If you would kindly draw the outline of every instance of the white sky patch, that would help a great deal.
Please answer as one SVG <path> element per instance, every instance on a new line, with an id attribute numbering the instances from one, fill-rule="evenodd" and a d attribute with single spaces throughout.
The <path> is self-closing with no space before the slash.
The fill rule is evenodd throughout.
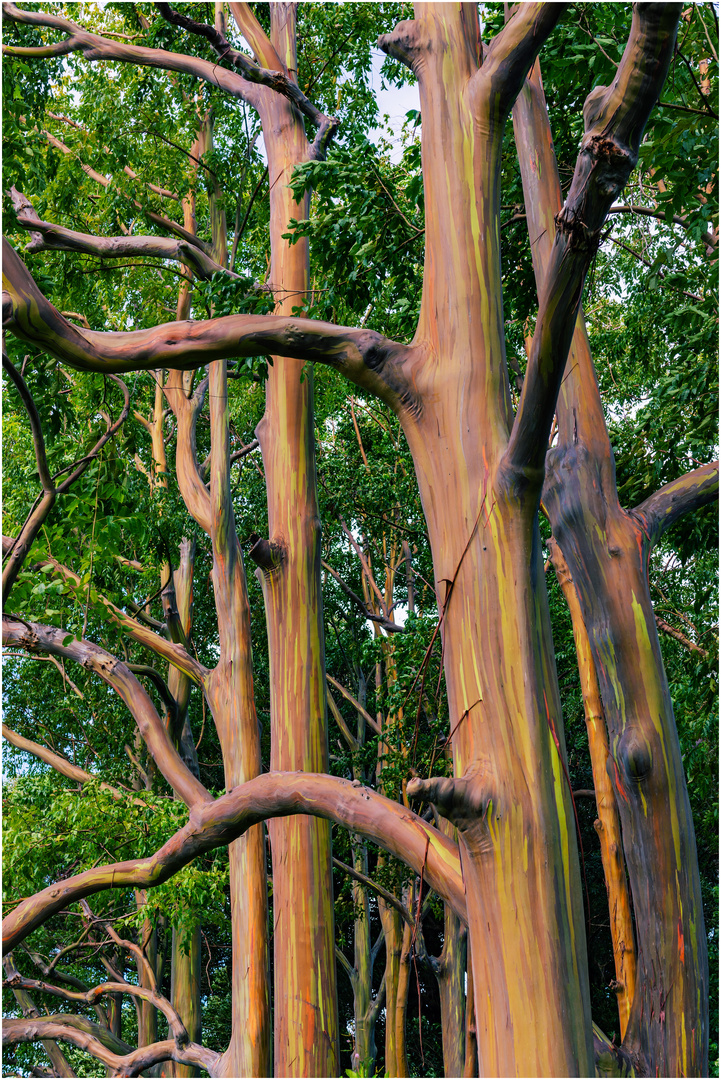
<path id="1" fill-rule="evenodd" d="M 374 48 L 372 52 L 372 67 L 369 82 L 375 94 L 381 118 L 386 116 L 385 127 L 373 129 L 370 133 L 371 139 L 377 139 L 384 135 L 388 138 L 390 128 L 390 141 L 395 145 L 390 157 L 394 164 L 401 160 L 402 153 L 402 128 L 407 119 L 407 112 L 412 109 L 420 110 L 419 89 L 417 83 L 400 87 L 394 86 L 383 88 L 383 80 L 381 76 L 381 69 L 386 57 L 380 49 Z"/>

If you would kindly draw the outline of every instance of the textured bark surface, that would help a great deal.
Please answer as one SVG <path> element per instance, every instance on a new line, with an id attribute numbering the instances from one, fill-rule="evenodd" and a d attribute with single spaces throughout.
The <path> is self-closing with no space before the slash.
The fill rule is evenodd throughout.
<path id="1" fill-rule="evenodd" d="M 18 904 L 2 924 L 6 949 L 69 905 L 106 888 L 145 888 L 162 883 L 201 853 L 229 843 L 233 942 L 233 1035 L 223 1058 L 179 1037 L 128 1053 L 103 1044 L 95 1030 L 44 1020 L 11 1021 L 7 1040 L 67 1039 L 129 1075 L 168 1060 L 224 1076 L 264 1076 L 270 1072 L 266 862 L 262 821 L 270 820 L 274 874 L 275 1074 L 336 1076 L 339 1069 L 329 820 L 401 857 L 468 927 L 466 1045 L 444 1038 L 447 1069 L 473 1073 L 476 1054 L 481 1075 L 588 1076 L 598 1067 L 689 1074 L 705 1069 L 707 971 L 691 817 L 647 584 L 647 561 L 652 544 L 679 514 L 714 497 L 718 470 L 708 466 L 666 487 L 630 514 L 621 509 L 588 348 L 577 321 L 584 281 L 606 215 L 635 163 L 646 119 L 660 91 L 672 52 L 679 4 L 637 4 L 626 51 L 611 87 L 596 87 L 585 104 L 585 135 L 566 203 L 545 191 L 532 199 L 545 240 L 534 247 L 540 306 L 519 408 L 513 415 L 505 360 L 499 237 L 500 171 L 503 127 L 528 71 L 565 5 L 520 4 L 488 49 L 481 46 L 476 5 L 427 3 L 379 44 L 414 70 L 420 85 L 426 245 L 421 311 L 414 342 L 406 347 L 369 332 L 310 321 L 291 314 L 309 287 L 306 240 L 291 247 L 281 238 L 290 217 L 307 217 L 308 202 L 294 203 L 287 184 L 293 166 L 316 157 L 334 123 L 314 110 L 295 84 L 295 6 L 275 4 L 269 40 L 247 5 L 232 3 L 232 11 L 258 62 L 226 48 L 220 3 L 214 29 L 160 4 L 166 19 L 204 38 L 237 69 L 91 35 L 60 16 L 8 8 L 10 18 L 63 31 L 67 40 L 23 55 L 83 55 L 166 68 L 213 82 L 259 110 L 263 123 L 271 189 L 272 284 L 279 307 L 275 317 L 235 315 L 188 324 L 186 289 L 174 323 L 125 334 L 75 328 L 44 298 L 14 250 L 5 248 L 3 326 L 75 368 L 106 373 L 171 368 L 164 392 L 178 419 L 178 484 L 192 516 L 211 537 L 221 658 L 211 672 L 193 657 L 168 587 L 164 599 L 168 639 L 102 599 L 108 619 L 173 666 L 170 696 L 176 720 L 166 725 L 132 671 L 103 650 L 55 629 L 3 616 L 4 639 L 15 646 L 78 661 L 105 681 L 129 707 L 158 770 L 189 807 L 190 820 L 151 857 L 100 867 L 63 879 Z M 324 362 L 391 406 L 401 420 L 414 460 L 431 542 L 450 718 L 454 776 L 408 782 L 407 797 L 430 800 L 457 830 L 457 844 L 397 801 L 328 774 L 318 512 L 315 491 L 312 378 L 300 376 L 306 361 Z M 609 729 L 608 772 L 620 813 L 639 939 L 639 971 L 623 1049 L 613 1048 L 591 1025 L 580 880 L 538 522 L 542 494 L 580 602 Z M 272 772 L 263 776 L 253 691 L 248 599 L 231 498 L 226 358 L 274 354 L 260 436 L 268 485 L 269 537 L 254 545 L 269 623 Z M 386 939 L 386 1069 L 406 1076 L 405 1017 L 413 928 L 388 898 L 379 903 Z M 198 781 L 180 719 L 191 681 L 204 690 L 222 744 L 227 794 L 214 800 Z M 462 930 L 449 911 L 445 1016 L 461 1030 Z M 225 264 L 226 234 L 219 189 L 209 190 L 213 245 L 197 248 L 217 265 Z M 211 422 L 210 490 L 195 454 L 195 423 L 208 390 Z M 525 183 L 536 183 L 550 138 L 521 155 Z M 88 237 L 60 235 L 25 211 L 44 242 L 88 247 Z M 354 971 L 368 977 L 367 921 L 360 915 Z M 161 393 L 156 394 L 154 426 L 157 464 L 163 464 Z M 193 248 L 192 198 L 175 233 Z M 210 264 L 176 244 L 175 255 L 200 272 Z M 203 117 L 196 151 L 210 149 L 212 116 Z M 378 1005 L 357 994 L 357 1015 L 371 1019 Z M 555 408 L 560 424 L 558 446 L 545 454 Z M 195 390 L 183 370 L 212 365 Z M 75 573 L 48 558 L 57 575 L 77 586 Z M 304 117 L 320 129 L 312 146 L 304 133 Z M 383 649 L 390 681 L 395 665 L 390 640 Z M 138 993 L 140 1007 L 155 1010 L 157 999 Z M 356 1050 L 373 1056 L 368 1030 Z M 626 952 L 617 949 L 630 997 Z M 195 958 L 181 980 L 191 990 Z M 595 732 L 600 711 L 587 694 Z M 573 376 L 562 382 L 569 347 Z"/>
<path id="2" fill-rule="evenodd" d="M 267 620 L 271 692 L 271 770 L 321 772 L 328 770 L 325 667 L 320 570 L 320 524 L 316 490 L 312 375 L 300 361 L 274 354 L 266 383 L 266 410 L 257 432 L 263 456 L 267 489 L 270 544 L 278 554 L 271 566 L 259 569 Z M 274 998 L 284 1006 L 275 1010 L 274 1065 L 277 1075 L 311 1076 L 336 1075 L 339 1069 L 338 1023 L 330 824 L 324 821 L 298 817 L 269 824 L 273 865 Z M 261 111 L 269 166 L 271 254 L 270 283 L 283 316 L 301 305 L 310 284 L 307 239 L 291 246 L 283 237 L 290 219 L 308 217 L 309 194 L 296 204 L 288 185 L 294 168 L 311 156 L 301 116 L 287 99 L 271 92 L 263 96 Z M 260 27 L 254 27 L 256 49 L 263 49 L 272 66 L 296 81 L 296 12 L 293 4 L 277 3 L 271 7 L 271 40 L 262 41 Z"/>
<path id="3" fill-rule="evenodd" d="M 424 181 L 427 212 L 423 296 L 416 344 L 422 341 L 425 355 L 415 374 L 424 405 L 417 415 L 407 410 L 401 417 L 414 459 L 431 542 L 442 631 L 456 781 L 445 781 L 446 813 L 458 828 L 469 915 L 469 940 L 473 961 L 480 1070 L 487 1075 L 588 1075 L 593 1069 L 581 894 L 570 801 L 566 783 L 561 712 L 557 693 L 533 489 L 510 491 L 498 471 L 512 423 L 505 368 L 497 217 L 502 105 L 494 91 L 505 56 L 498 38 L 495 59 L 478 69 L 477 27 L 466 8 L 431 4 L 419 8 L 419 19 L 404 27 L 403 50 L 411 57 L 420 82 Z M 528 68 L 541 41 L 531 28 L 540 11 L 528 4 L 506 45 L 515 62 Z M 413 780 L 408 788 L 441 803 L 442 791 Z"/>
<path id="4" fill-rule="evenodd" d="M 682 510 L 712 497 L 719 471 L 709 466 L 663 489 L 634 514 L 621 509 L 615 483 L 615 469 L 585 329 L 579 315 L 557 408 L 559 431 L 558 446 L 548 453 L 543 501 L 578 594 L 603 701 L 611 754 L 607 766 L 621 820 L 624 850 L 633 899 L 638 950 L 636 988 L 625 1029 L 624 1047 L 642 1072 L 652 1067 L 667 1075 L 702 1075 L 707 1066 L 707 977 L 705 937 L 693 827 L 671 703 L 662 662 L 648 586 L 648 559 L 653 541 Z M 535 270 L 541 293 L 551 256 L 550 230 L 561 205 L 560 189 L 540 77 L 534 76 L 517 104 L 517 135 Z M 617 855 L 609 849 L 609 870 L 620 883 L 622 874 Z M 618 972 L 621 941 L 627 934 L 619 929 L 613 943 Z"/>

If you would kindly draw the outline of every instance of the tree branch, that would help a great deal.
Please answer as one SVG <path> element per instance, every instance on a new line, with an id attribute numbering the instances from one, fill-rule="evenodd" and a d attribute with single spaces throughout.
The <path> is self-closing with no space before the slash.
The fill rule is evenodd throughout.
<path id="1" fill-rule="evenodd" d="M 106 430 L 89 453 L 53 476 L 49 476 L 40 421 L 32 396 L 21 374 L 17 372 L 3 350 L 3 366 L 16 386 L 28 412 L 35 446 L 37 466 L 44 494 L 35 501 L 17 537 L 11 541 L 9 549 L 5 548 L 5 537 L 3 537 L 3 559 L 10 554 L 11 558 L 3 573 L 3 605 L 7 602 L 8 596 L 33 542 L 54 504 L 57 495 L 65 493 L 69 488 L 86 470 L 91 461 L 95 459 L 109 439 L 117 432 L 129 415 L 130 397 L 126 385 L 115 375 L 108 375 L 121 389 L 125 400 L 118 420 L 111 424 L 108 419 Z M 70 469 L 71 473 L 60 485 L 54 486 L 57 478 Z"/>
<path id="2" fill-rule="evenodd" d="M 718 498 L 719 482 L 719 462 L 715 461 L 699 468 L 667 484 L 635 508 L 633 514 L 641 519 L 652 544 L 656 543 L 667 529 L 684 514 L 704 506 Z"/>
<path id="3" fill-rule="evenodd" d="M 222 272 L 233 278 L 239 277 L 216 262 L 196 245 L 184 239 L 174 239 L 149 235 L 141 236 L 133 235 L 129 236 L 103 237 L 78 232 L 41 220 L 30 201 L 13 186 L 10 192 L 18 223 L 31 232 L 31 243 L 24 249 L 31 253 L 48 250 L 67 251 L 113 259 L 141 256 L 169 259 L 181 262 L 195 272 L 200 279 L 207 280 L 215 273 Z"/>
<path id="4" fill-rule="evenodd" d="M 539 311 L 520 402 L 501 467 L 510 491 L 529 482 L 540 485 L 550 429 L 588 268 L 598 246 L 600 230 L 610 208 L 636 164 L 644 127 L 660 92 L 671 61 L 681 4 L 648 3 L 634 6 L 632 26 L 627 46 L 611 87 L 597 87 L 589 94 L 584 107 L 585 132 L 568 198 L 556 219 L 556 233 L 539 305 Z"/>
<path id="5" fill-rule="evenodd" d="M 610 207 L 609 214 L 630 214 L 651 217 L 667 223 L 668 219 L 664 211 L 659 209 L 633 204 L 629 205 L 618 205 Z M 715 252 L 718 246 L 718 237 L 708 231 L 705 236 L 701 237 L 703 242 L 710 251 Z M 690 226 L 687 217 L 674 214 L 671 218 L 672 222 L 687 230 Z"/>
<path id="6" fill-rule="evenodd" d="M 101 594 L 97 594 L 97 599 L 113 622 L 134 640 L 145 647 L 150 649 L 185 674 L 198 686 L 202 688 L 210 672 L 183 646 L 169 640 L 126 613 Z M 70 568 L 51 557 L 38 566 L 52 566 L 67 583 L 76 589 L 81 589 L 80 578 Z M 138 610 L 138 619 L 148 619 L 142 612 Z M 128 606 L 138 608 L 136 604 L 128 602 Z M 156 620 L 147 620 L 157 626 Z"/>
<path id="7" fill-rule="evenodd" d="M 68 990 L 40 980 L 25 978 L 17 972 L 6 979 L 6 985 L 11 988 L 19 988 L 34 989 L 69 1001 L 80 1002 L 93 1006 L 101 995 L 112 993 L 124 993 L 149 1002 L 165 1015 L 176 1045 L 180 1048 L 189 1042 L 188 1033 L 177 1012 L 168 1000 L 156 991 L 124 981 L 120 982 L 109 982 L 98 985 L 85 992 Z"/>
<path id="8" fill-rule="evenodd" d="M 210 246 L 202 240 L 173 220 L 150 210 L 140 202 L 133 200 L 133 206 L 144 214 L 148 220 L 172 233 L 192 246 L 201 250 L 205 255 L 210 256 Z M 110 187 L 111 181 L 88 165 L 83 162 L 79 161 L 82 170 L 92 179 L 106 189 Z M 66 155 L 73 156 L 75 152 L 58 138 L 47 131 L 41 132 L 51 145 Z M 124 171 L 128 171 L 126 166 Z"/>
<path id="9" fill-rule="evenodd" d="M 321 565 L 333 578 L 338 584 L 344 593 L 354 602 L 366 619 L 379 624 L 382 628 L 391 633 L 406 633 L 405 628 L 387 618 L 383 615 L 379 615 L 374 613 L 367 608 L 363 600 L 344 582 L 340 576 L 329 564 L 322 560 Z"/>
<path id="10" fill-rule="evenodd" d="M 73 1077 L 77 1075 L 72 1068 L 56 1042 L 49 1040 L 44 1040 L 42 1046 L 49 1058 L 54 1070 L 50 1075 Z M 13 994 L 24 1017 L 38 1018 L 41 1014 L 24 988 L 13 987 Z M 6 956 L 3 961 L 3 966 L 9 977 L 18 974 L 11 956 Z"/>
<path id="11" fill-rule="evenodd" d="M 66 777 L 82 784 L 98 781 L 99 777 L 74 765 L 65 758 L 43 746 L 25 738 L 2 723 L 2 736 L 16 748 L 33 755 L 47 764 L 51 765 L 57 772 Z M 108 792 L 114 800 L 122 800 L 128 797 L 129 793 L 124 793 L 104 781 L 100 781 L 101 789 Z M 133 802 L 147 809 L 147 803 L 134 797 Z"/>
<path id="12" fill-rule="evenodd" d="M 35 502 L 22 527 L 10 554 L 10 558 L 2 573 L 2 598 L 4 606 L 29 550 L 55 502 L 57 492 L 48 468 L 41 423 L 34 400 L 21 373 L 17 371 L 5 352 L 3 343 L 2 365 L 18 392 L 25 407 L 30 422 L 38 473 L 42 487 L 42 496 Z"/>
<path id="13" fill-rule="evenodd" d="M 248 3 L 230 2 L 229 7 L 241 34 L 249 44 L 259 64 L 275 70 L 283 70 L 284 66 L 275 48 L 260 24 Z"/>
<path id="14" fill-rule="evenodd" d="M 708 659 L 709 652 L 696 644 L 681 631 L 675 628 L 662 619 L 659 615 L 655 614 L 655 621 L 659 630 L 671 637 L 686 647 L 689 651 L 699 653 L 704 659 Z"/>
<path id="15" fill-rule="evenodd" d="M 159 1062 L 170 1060 L 203 1068 L 212 1076 L 216 1076 L 221 1054 L 191 1042 L 180 1050 L 173 1040 L 157 1042 L 120 1056 L 107 1049 L 100 1040 L 84 1032 L 69 1027 L 58 1018 L 54 1020 L 12 1019 L 3 1021 L 3 1046 L 49 1038 L 67 1042 L 84 1050 L 115 1070 L 115 1075 L 128 1077 L 137 1076 Z"/>
<path id="16" fill-rule="evenodd" d="M 376 882 L 359 871 L 341 861 L 334 856 L 333 861 L 334 865 L 376 893 L 388 904 L 395 908 L 401 915 L 404 920 L 412 929 L 415 925 L 415 920 L 403 903 L 395 896 Z"/>
<path id="17" fill-rule="evenodd" d="M 200 802 L 212 801 L 208 792 L 190 771 L 180 757 L 148 694 L 126 665 L 96 645 L 84 640 L 79 641 L 62 630 L 36 623 L 24 622 L 3 614 L 3 643 L 18 645 L 30 651 L 37 649 L 75 660 L 96 674 L 118 694 L 128 707 L 149 750 L 160 771 L 172 788 L 189 807 Z"/>
<path id="18" fill-rule="evenodd" d="M 330 674 L 326 673 L 326 680 L 333 686 L 348 700 L 363 718 L 368 726 L 379 736 L 383 733 L 378 723 L 346 688 L 334 678 Z"/>
<path id="19" fill-rule="evenodd" d="M 359 745 L 358 741 L 353 735 L 347 725 L 335 701 L 329 691 L 327 693 L 327 700 L 329 708 L 351 752 L 359 750 Z"/>
<path id="20" fill-rule="evenodd" d="M 162 368 L 193 369 L 217 359 L 273 354 L 329 364 L 357 385 L 381 398 L 398 413 L 408 411 L 417 415 L 423 406 L 407 380 L 402 367 L 416 352 L 416 347 L 401 345 L 371 330 L 349 328 L 304 318 L 288 318 L 280 316 L 231 315 L 209 320 L 171 322 L 146 330 L 123 332 L 86 331 L 69 323 L 42 294 L 12 246 L 3 237 L 3 327 L 39 346 L 76 369 L 109 373 Z"/>
<path id="21" fill-rule="evenodd" d="M 251 779 L 215 801 L 197 803 L 191 809 L 189 822 L 150 857 L 97 867 L 63 880 L 20 902 L 3 921 L 3 952 L 12 950 L 39 926 L 68 905 L 108 888 L 148 888 L 164 883 L 197 856 L 231 842 L 261 820 L 301 813 L 326 818 L 373 841 L 419 873 L 423 867 L 424 879 L 465 923 L 466 919 L 465 897 L 457 846 L 413 812 L 361 784 L 323 774 L 301 773 L 267 773 Z"/>
<path id="22" fill-rule="evenodd" d="M 3 46 L 3 52 L 29 58 L 80 52 L 90 61 L 109 60 L 146 66 L 192 75 L 217 87 L 257 108 L 260 94 L 256 85 L 232 71 L 198 57 L 109 40 L 99 35 L 87 31 L 69 19 L 45 12 L 24 10 L 9 2 L 3 5 L 4 16 L 20 23 L 57 29 L 69 35 L 63 42 L 37 48 Z"/>
<path id="23" fill-rule="evenodd" d="M 493 39 L 483 58 L 483 64 L 472 78 L 469 90 L 477 106 L 485 102 L 504 121 L 523 85 L 524 80 L 543 45 L 570 4 L 566 3 L 536 3 L 518 3 L 509 21 Z"/>
<path id="24" fill-rule="evenodd" d="M 265 86 L 286 97 L 319 129 L 311 156 L 317 158 L 322 156 L 339 123 L 337 119 L 325 116 L 311 103 L 284 71 L 261 68 L 241 52 L 234 50 L 223 34 L 214 27 L 194 20 L 172 8 L 169 3 L 156 3 L 157 8 L 166 20 L 208 40 L 221 60 L 227 59 L 240 73 L 249 82 Z"/>

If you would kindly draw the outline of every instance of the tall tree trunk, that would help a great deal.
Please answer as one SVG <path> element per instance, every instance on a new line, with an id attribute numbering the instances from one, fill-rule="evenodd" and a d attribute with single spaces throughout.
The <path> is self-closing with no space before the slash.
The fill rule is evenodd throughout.
<path id="1" fill-rule="evenodd" d="M 221 657 L 206 685 L 206 694 L 214 716 L 223 752 L 226 791 L 261 773 L 260 734 L 254 699 L 249 609 L 244 568 L 231 501 L 226 360 L 211 365 L 209 386 L 211 415 L 211 536 L 213 543 L 213 580 L 220 635 Z M 232 978 L 233 1021 L 231 1043 L 223 1059 L 223 1075 L 238 1077 L 266 1076 L 270 1074 L 268 915 L 264 826 L 259 823 L 229 846 L 231 911 L 233 933 Z"/>
<path id="2" fill-rule="evenodd" d="M 324 649 L 320 571 L 320 526 L 316 492 L 312 373 L 296 360 L 275 356 L 266 381 L 266 410 L 257 432 L 263 455 L 267 487 L 270 545 L 267 563 L 259 570 L 267 616 L 271 696 L 271 770 L 325 772 L 328 768 Z M 337 1076 L 339 1060 L 330 823 L 312 818 L 298 817 L 269 823 L 273 864 L 274 976 L 275 1014 L 274 1061 L 277 1076 Z M 277 313 L 288 314 L 302 303 L 309 286 L 308 245 L 304 239 L 292 246 L 282 238 L 291 217 L 308 217 L 308 195 L 296 204 L 288 187 L 294 167 L 310 158 L 302 117 L 287 99 L 272 93 L 264 96 L 261 113 L 270 173 L 271 284 L 278 302 Z M 295 4 L 278 3 L 271 6 L 271 43 L 256 28 L 252 45 L 267 65 L 296 78 Z"/>
<path id="3" fill-rule="evenodd" d="M 406 1035 L 406 1027 L 408 1000 L 410 986 L 413 930 L 404 920 L 401 926 L 401 943 L 399 961 L 399 971 L 394 1011 L 395 1015 L 390 1017 L 387 1011 L 388 1020 L 395 1025 L 396 1077 L 409 1077 Z M 412 884 L 403 890 L 403 902 L 408 910 L 414 910 L 414 888 Z"/>
<path id="4" fill-rule="evenodd" d="M 638 951 L 638 974 L 624 1045 L 640 1069 L 663 1075 L 704 1075 L 707 1067 L 708 1039 L 707 998 L 708 975 L 706 945 L 694 831 L 673 711 L 662 661 L 648 585 L 648 561 L 654 541 L 680 511 L 669 497 L 668 505 L 627 512 L 620 507 L 615 480 L 615 468 L 585 328 L 580 314 L 557 406 L 559 429 L 558 446 L 548 453 L 543 502 L 577 590 L 596 668 L 609 733 L 610 755 L 608 766 L 621 819 L 623 843 L 634 905 Z M 524 101 L 529 110 L 525 139 L 519 130 L 519 146 L 535 269 L 540 292 L 550 248 L 546 233 L 560 207 L 560 189 L 539 73 L 530 84 Z"/>
<path id="5" fill-rule="evenodd" d="M 202 1027 L 201 990 L 201 928 L 197 925 L 189 927 L 174 927 L 172 935 L 171 1001 L 184 1024 L 192 1042 L 200 1043 Z M 198 760 L 188 718 L 188 708 L 191 680 L 171 664 L 168 674 L 168 687 L 176 705 L 176 728 L 174 735 L 181 756 L 195 776 L 199 777 Z M 173 576 L 177 613 L 184 637 L 189 640 L 192 626 L 192 602 L 195 542 L 183 538 L 180 547 L 180 563 Z M 172 1062 L 174 1077 L 192 1077 L 194 1070 L 192 1066 Z"/>
<path id="6" fill-rule="evenodd" d="M 385 1029 L 385 1072 L 388 1076 L 393 1077 L 407 1074 L 404 1063 L 399 1060 L 403 1049 L 398 1044 L 396 1017 L 397 1004 L 399 995 L 400 965 L 403 941 L 403 921 L 396 908 L 379 898 L 378 905 L 384 937 L 386 958 L 385 967 L 385 984 L 386 1006 Z"/>
<path id="7" fill-rule="evenodd" d="M 400 414 L 414 460 L 431 543 L 442 632 L 456 780 L 412 781 L 413 792 L 430 797 L 458 828 L 467 898 L 481 1073 L 485 1075 L 591 1075 L 593 1071 L 590 1006 L 579 871 L 568 787 L 563 732 L 536 515 L 540 475 L 516 476 L 500 465 L 512 424 L 504 350 L 498 219 L 501 128 L 492 95 L 473 95 L 468 88 L 480 62 L 480 36 L 474 5 L 419 4 L 416 21 L 400 25 L 383 45 L 412 63 L 419 78 L 423 122 L 422 146 L 426 207 L 426 254 L 421 312 L 415 341 L 425 352 L 416 375 L 420 399 Z M 448 170 L 447 161 L 462 162 L 464 167 Z M 539 935 L 538 926 L 554 928 Z"/>
<path id="8" fill-rule="evenodd" d="M 354 879 L 352 886 L 353 901 L 355 914 L 354 923 L 354 968 L 356 975 L 354 983 L 354 1047 L 351 1063 L 352 1070 L 373 1070 L 376 1057 L 375 1028 L 375 1012 L 373 1008 L 372 987 L 373 974 L 369 900 L 367 887 Z M 355 869 L 367 877 L 368 871 L 367 845 L 359 838 L 352 841 Z"/>
<path id="9" fill-rule="evenodd" d="M 551 556 L 555 571 L 570 610 L 579 669 L 598 815 L 594 825 L 600 840 L 602 862 L 608 899 L 611 935 L 614 958 L 621 1041 L 625 1035 L 635 991 L 636 975 L 636 957 L 634 932 L 622 845 L 620 821 L 611 779 L 607 771 L 609 752 L 605 721 L 591 650 L 577 595 L 564 558 L 556 542 L 551 541 Z"/>
<path id="10" fill-rule="evenodd" d="M 444 904 L 443 948 L 440 956 L 433 965 L 439 988 L 444 1071 L 445 1077 L 459 1077 L 464 1075 L 466 1051 L 466 989 L 465 984 L 467 964 L 467 932 L 461 921 L 448 905 Z M 440 818 L 438 824 L 440 830 L 455 840 L 455 831 L 447 820 Z"/>

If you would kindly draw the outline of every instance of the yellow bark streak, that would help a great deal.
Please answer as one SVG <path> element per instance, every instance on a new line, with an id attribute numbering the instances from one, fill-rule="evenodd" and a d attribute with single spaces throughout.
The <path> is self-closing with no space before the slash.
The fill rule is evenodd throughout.
<path id="1" fill-rule="evenodd" d="M 576 648 L 598 813 L 595 827 L 599 837 L 607 892 L 615 967 L 621 1040 L 627 1027 L 636 984 L 636 959 L 633 924 L 622 847 L 620 823 L 611 781 L 606 768 L 609 757 L 609 750 L 602 704 L 589 641 L 577 594 L 561 551 L 555 543 L 551 547 L 553 565 L 570 611 Z"/>

